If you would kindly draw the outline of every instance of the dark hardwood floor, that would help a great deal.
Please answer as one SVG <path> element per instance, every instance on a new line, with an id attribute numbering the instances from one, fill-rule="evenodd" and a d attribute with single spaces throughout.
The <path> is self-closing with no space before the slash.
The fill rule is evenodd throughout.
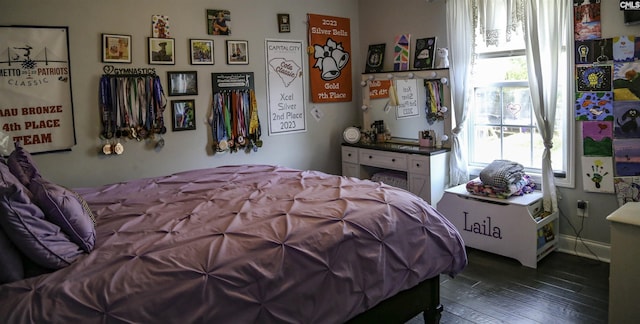
<path id="1" fill-rule="evenodd" d="M 453 279 L 447 276 L 441 276 L 441 302 L 445 308 L 440 323 L 607 323 L 608 311 L 608 298 L 609 264 L 560 252 L 553 252 L 538 263 L 538 269 L 525 268 L 516 260 L 473 249 L 467 248 L 469 263 L 466 269 Z M 410 324 L 425 323 L 419 315 L 406 323 Z"/>

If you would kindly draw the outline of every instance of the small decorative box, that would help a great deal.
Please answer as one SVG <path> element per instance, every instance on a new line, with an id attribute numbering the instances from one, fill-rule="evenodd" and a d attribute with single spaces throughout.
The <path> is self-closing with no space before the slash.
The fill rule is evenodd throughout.
<path id="1" fill-rule="evenodd" d="M 427 139 L 419 138 L 419 146 L 424 147 L 432 147 L 432 140 L 428 138 Z"/>

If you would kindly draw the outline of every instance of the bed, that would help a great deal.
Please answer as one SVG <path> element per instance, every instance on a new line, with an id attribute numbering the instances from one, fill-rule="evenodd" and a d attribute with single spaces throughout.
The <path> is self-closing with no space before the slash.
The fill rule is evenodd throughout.
<path id="1" fill-rule="evenodd" d="M 427 323 L 437 322 L 442 308 L 439 301 L 439 275 L 456 276 L 467 264 L 463 241 L 454 226 L 423 200 L 401 189 L 371 181 L 268 165 L 238 165 L 188 171 L 165 176 L 139 179 L 91 188 L 75 188 L 71 190 L 94 219 L 95 241 L 90 251 L 81 251 L 71 261 L 54 270 L 49 269 L 38 275 L 0 285 L 0 318 L 7 323 L 307 323 L 380 322 L 404 322 L 423 311 Z M 4 180 L 3 199 L 5 205 L 17 195 L 15 186 Z M 18 243 L 14 242 L 24 259 L 28 259 Z M 10 237 L 6 222 L 0 221 L 6 234 Z"/>

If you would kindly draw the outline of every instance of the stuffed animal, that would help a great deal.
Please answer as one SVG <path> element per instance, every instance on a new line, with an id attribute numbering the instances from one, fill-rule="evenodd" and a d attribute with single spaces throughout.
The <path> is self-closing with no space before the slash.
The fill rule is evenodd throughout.
<path id="1" fill-rule="evenodd" d="M 437 68 L 448 68 L 449 66 L 448 52 L 448 48 L 437 48 L 436 52 L 437 52 L 438 61 Z"/>

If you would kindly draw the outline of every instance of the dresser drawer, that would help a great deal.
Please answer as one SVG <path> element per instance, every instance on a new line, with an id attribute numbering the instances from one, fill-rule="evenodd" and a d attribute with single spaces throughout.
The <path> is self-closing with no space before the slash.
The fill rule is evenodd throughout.
<path id="1" fill-rule="evenodd" d="M 359 163 L 362 165 L 366 165 L 380 167 L 394 170 L 407 171 L 407 154 L 398 153 L 385 151 L 371 150 L 365 149 L 360 149 L 358 157 L 359 157 Z"/>
<path id="2" fill-rule="evenodd" d="M 342 160 L 343 162 L 354 163 L 358 164 L 358 148 L 352 147 L 343 146 L 342 149 Z"/>
<path id="3" fill-rule="evenodd" d="M 428 156 L 414 155 L 410 155 L 409 158 L 408 169 L 410 173 L 414 173 L 426 175 L 429 175 L 430 171 L 430 160 Z M 446 172 L 443 169 L 442 172 Z"/>

